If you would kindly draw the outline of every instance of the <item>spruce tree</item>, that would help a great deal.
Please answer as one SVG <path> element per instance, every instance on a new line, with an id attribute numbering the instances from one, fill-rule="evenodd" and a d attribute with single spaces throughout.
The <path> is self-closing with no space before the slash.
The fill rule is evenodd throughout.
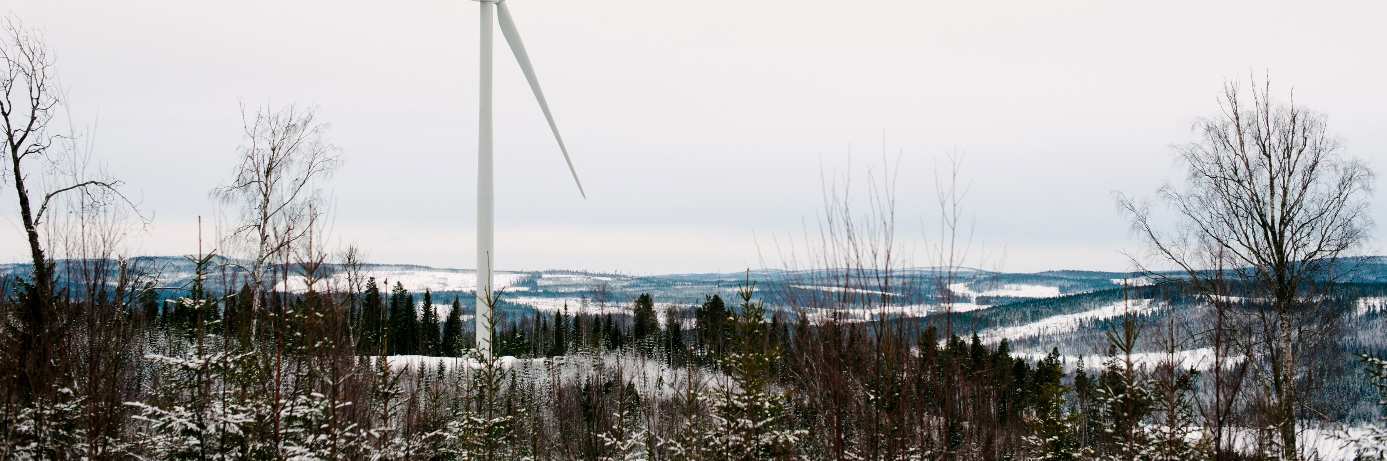
<path id="1" fill-rule="evenodd" d="M 1360 459 L 1387 459 L 1387 425 L 1382 424 L 1387 416 L 1379 416 L 1374 424 L 1364 426 L 1358 431 L 1351 431 L 1344 429 L 1333 437 L 1344 443 L 1345 448 L 1351 448 Z M 1387 360 L 1361 353 L 1360 357 L 1365 367 L 1365 372 L 1368 376 L 1379 397 L 1377 403 L 1379 410 L 1387 410 Z M 1383 411 L 1382 415 L 1387 415 L 1387 411 Z"/>
<path id="2" fill-rule="evenodd" d="M 567 308 L 566 303 L 563 309 L 555 312 L 553 334 L 553 341 L 547 355 L 552 356 L 562 356 L 567 354 L 567 341 L 568 319 L 566 314 Z"/>
<path id="3" fill-rule="evenodd" d="M 643 293 L 635 301 L 633 309 L 634 320 L 632 333 L 635 341 L 640 341 L 644 339 L 648 336 L 659 332 L 659 326 L 654 307 L 653 297 L 648 293 Z"/>
<path id="4" fill-rule="evenodd" d="M 673 306 L 666 310 L 666 318 L 664 332 L 664 347 L 667 363 L 673 366 L 682 366 L 685 352 L 685 347 L 683 337 L 683 332 L 679 310 Z"/>
<path id="5" fill-rule="evenodd" d="M 1135 319 L 1129 312 L 1123 316 L 1120 328 L 1108 331 L 1109 349 L 1103 372 L 1098 376 L 1098 385 L 1094 392 L 1096 410 L 1092 417 L 1102 430 L 1094 433 L 1096 439 L 1094 459 L 1133 459 L 1145 452 L 1149 441 L 1148 434 L 1144 431 L 1143 424 L 1152 412 L 1153 401 L 1149 384 L 1132 358 L 1140 331 Z"/>
<path id="6" fill-rule="evenodd" d="M 369 277 L 365 285 L 362 306 L 360 339 L 358 345 L 358 353 L 364 355 L 374 355 L 380 353 L 384 336 L 385 314 L 382 308 L 382 297 L 376 281 L 374 277 Z"/>
<path id="7" fill-rule="evenodd" d="M 147 282 L 140 293 L 139 298 L 140 311 L 144 321 L 151 325 L 157 322 L 159 313 L 158 298 L 158 294 L 154 286 L 153 282 Z"/>
<path id="8" fill-rule="evenodd" d="M 698 345 L 715 359 L 722 356 L 725 351 L 725 333 L 728 323 L 728 313 L 725 307 L 725 303 L 719 295 L 705 296 L 705 301 L 696 313 L 696 325 Z"/>
<path id="9" fill-rule="evenodd" d="M 229 312 L 224 315 L 227 321 L 227 335 L 234 334 L 243 350 L 250 348 L 251 317 L 255 314 L 252 309 L 252 301 L 253 293 L 249 285 L 242 285 L 232 302 L 226 304 L 233 306 Z"/>
<path id="10" fill-rule="evenodd" d="M 456 295 L 451 305 L 450 311 L 444 323 L 441 342 L 442 346 L 441 355 L 450 356 L 458 356 L 462 348 L 461 339 L 462 334 L 461 305 Z"/>
<path id="11" fill-rule="evenodd" d="M 711 405 L 716 416 L 712 434 L 705 438 L 714 449 L 714 459 L 793 459 L 800 439 L 809 433 L 793 426 L 786 396 L 772 385 L 771 364 L 779 360 L 781 351 L 769 341 L 764 304 L 754 298 L 755 284 L 749 280 L 749 273 L 738 293 L 742 301 L 740 315 L 729 319 L 736 340 L 735 349 L 724 360 L 724 367 L 732 381 L 731 385 L 723 387 L 713 393 Z"/>
<path id="12" fill-rule="evenodd" d="M 1076 429 L 1077 425 L 1074 415 L 1063 412 L 1062 399 L 1051 397 L 1047 395 L 1047 399 L 1037 402 L 1037 414 L 1032 421 L 1033 433 L 1022 438 L 1029 451 L 1029 459 L 1040 461 L 1064 461 L 1090 459 L 1080 446 Z"/>
<path id="13" fill-rule="evenodd" d="M 1094 380 L 1088 374 L 1084 359 L 1081 355 L 1077 362 L 1075 374 L 1073 379 L 1074 399 L 1074 414 L 1077 420 L 1079 443 L 1085 448 L 1089 447 L 1093 430 L 1092 421 L 1090 417 L 1093 405 Z"/>
<path id="14" fill-rule="evenodd" d="M 440 330 L 438 315 L 432 303 L 431 291 L 426 289 L 423 299 L 422 309 L 423 309 L 421 321 L 419 327 L 420 353 L 431 356 L 444 355 L 440 351 L 441 347 Z"/>
<path id="15" fill-rule="evenodd" d="M 388 320 L 390 352 L 396 355 L 408 355 L 418 353 L 417 347 L 418 319 L 415 312 L 412 295 L 398 281 L 392 290 L 390 300 L 390 311 Z"/>

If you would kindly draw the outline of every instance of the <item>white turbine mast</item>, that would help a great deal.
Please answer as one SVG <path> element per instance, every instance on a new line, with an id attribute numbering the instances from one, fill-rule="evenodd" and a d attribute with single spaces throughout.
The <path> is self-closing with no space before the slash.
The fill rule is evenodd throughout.
<path id="1" fill-rule="evenodd" d="M 537 77 L 511 15 L 503 0 L 477 0 L 481 6 L 480 23 L 480 72 L 478 176 L 477 187 L 477 280 L 475 317 L 477 349 L 483 358 L 490 359 L 492 355 L 493 311 L 490 307 L 495 298 L 493 275 L 494 263 L 494 192 L 493 169 L 492 80 L 493 24 L 499 23 L 501 32 L 515 57 L 546 119 L 582 197 L 586 196 L 538 81 Z"/>

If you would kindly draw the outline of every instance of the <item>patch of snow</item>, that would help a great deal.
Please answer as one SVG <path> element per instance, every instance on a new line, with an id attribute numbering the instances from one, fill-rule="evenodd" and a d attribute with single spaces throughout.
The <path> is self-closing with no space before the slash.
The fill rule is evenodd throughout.
<path id="1" fill-rule="evenodd" d="M 900 296 L 895 293 L 891 293 L 875 290 L 834 286 L 793 285 L 789 285 L 793 288 L 822 291 L 833 293 L 841 293 L 845 292 L 850 293 L 875 295 L 884 296 Z"/>
<path id="2" fill-rule="evenodd" d="M 595 314 L 618 313 L 625 310 L 618 306 L 606 305 L 597 305 L 583 298 L 563 297 L 506 296 L 502 295 L 501 299 L 506 302 L 529 306 L 537 311 L 551 313 L 566 309 L 570 315 L 585 314 Z"/>
<path id="3" fill-rule="evenodd" d="M 1359 424 L 1342 426 L 1317 426 L 1303 425 L 1298 428 L 1297 442 L 1302 453 L 1307 459 L 1317 459 L 1325 461 L 1348 461 L 1358 459 L 1376 459 L 1374 458 L 1360 458 L 1357 453 L 1359 447 L 1351 443 L 1350 439 L 1359 438 L 1377 431 L 1381 431 L 1381 428 Z M 1237 428 L 1233 430 L 1234 445 L 1237 449 L 1246 453 L 1255 452 L 1257 442 L 1256 437 L 1256 430 L 1249 428 Z"/>
<path id="4" fill-rule="evenodd" d="M 438 317 L 440 323 L 445 322 L 452 309 L 451 303 L 434 303 L 432 306 Z M 464 322 L 470 321 L 474 318 L 474 314 L 466 313 L 469 311 L 467 307 L 463 306 L 460 314 L 460 319 Z M 422 303 L 421 303 L 417 310 L 422 314 L 424 310 Z"/>
<path id="5" fill-rule="evenodd" d="M 615 277 L 583 274 L 558 274 L 542 273 L 535 283 L 540 287 L 544 288 L 562 286 L 578 286 L 585 289 L 600 282 L 610 282 L 615 280 Z"/>
<path id="6" fill-rule="evenodd" d="M 1377 296 L 1379 297 L 1366 297 L 1358 298 L 1355 303 L 1355 315 L 1360 316 L 1367 315 L 1371 313 L 1380 313 L 1387 310 L 1387 297 Z"/>
<path id="7" fill-rule="evenodd" d="M 980 297 L 1048 298 L 1060 296 L 1060 288 L 1053 286 L 1026 284 L 1004 284 L 999 287 L 980 292 L 974 290 L 965 283 L 956 283 L 948 285 L 950 290 L 962 296 L 973 298 Z"/>
<path id="8" fill-rule="evenodd" d="M 946 312 L 945 306 L 938 304 L 910 304 L 908 305 L 890 305 L 883 307 L 823 308 L 809 308 L 804 310 L 811 324 L 822 324 L 836 317 L 840 323 L 851 323 L 872 321 L 882 317 L 897 318 L 919 318 Z M 956 313 L 985 309 L 992 306 L 970 303 L 953 303 L 952 311 Z M 780 311 L 795 313 L 795 309 L 781 308 Z"/>
<path id="9" fill-rule="evenodd" d="M 1152 278 L 1144 276 L 1139 277 L 1124 278 L 1114 279 L 1110 279 L 1111 283 L 1118 286 L 1139 287 L 1152 286 L 1156 283 Z"/>

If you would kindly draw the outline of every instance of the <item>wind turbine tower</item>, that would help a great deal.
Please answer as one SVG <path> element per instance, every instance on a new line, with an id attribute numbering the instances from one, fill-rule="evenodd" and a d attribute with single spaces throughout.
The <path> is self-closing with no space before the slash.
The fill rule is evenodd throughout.
<path id="1" fill-rule="evenodd" d="M 492 80 L 493 72 L 493 26 L 498 24 L 547 121 L 581 196 L 587 198 L 547 103 L 514 22 L 504 0 L 477 0 L 481 7 L 480 22 L 479 135 L 477 195 L 477 279 L 475 320 L 476 328 L 476 345 L 482 357 L 490 359 L 492 355 L 493 321 L 495 296 L 493 272 L 495 259 L 494 250 L 494 209 Z"/>

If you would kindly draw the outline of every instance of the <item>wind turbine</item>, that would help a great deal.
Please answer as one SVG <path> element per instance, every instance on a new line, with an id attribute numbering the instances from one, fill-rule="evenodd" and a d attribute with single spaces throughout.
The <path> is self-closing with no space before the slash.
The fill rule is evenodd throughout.
<path id="1" fill-rule="evenodd" d="M 483 358 L 490 359 L 492 355 L 493 312 L 488 308 L 494 300 L 493 270 L 494 266 L 494 193 L 493 170 L 492 80 L 493 24 L 498 22 L 503 35 L 518 63 L 546 119 L 582 197 L 586 196 L 538 81 L 535 72 L 504 0 L 477 0 L 480 4 L 480 107 L 477 196 L 477 281 L 475 318 L 477 347 Z"/>

